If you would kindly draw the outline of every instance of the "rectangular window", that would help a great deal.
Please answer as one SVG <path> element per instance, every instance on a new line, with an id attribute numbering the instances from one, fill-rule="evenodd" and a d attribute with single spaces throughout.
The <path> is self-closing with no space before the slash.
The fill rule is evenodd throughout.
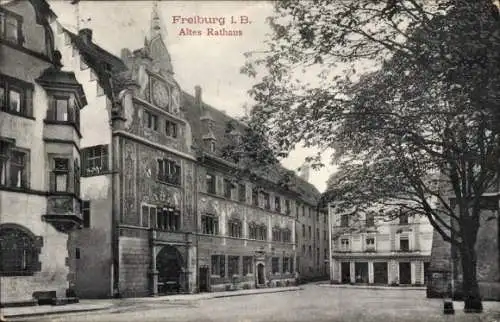
<path id="1" fill-rule="evenodd" d="M 172 207 L 165 207 L 161 208 L 157 208 L 156 224 L 155 227 L 156 229 L 164 231 L 176 231 L 180 230 L 180 212 Z M 143 219 L 148 217 L 143 215 Z"/>
<path id="2" fill-rule="evenodd" d="M 341 244 L 340 242 L 341 250 L 342 251 L 348 251 L 350 250 L 349 243 L 349 239 L 341 239 Z"/>
<path id="3" fill-rule="evenodd" d="M 287 257 L 283 257 L 283 259 L 282 272 L 285 273 L 290 272 L 289 265 L 289 258 Z"/>
<path id="4" fill-rule="evenodd" d="M 305 245 L 302 245 L 302 254 L 305 255 L 306 251 Z"/>
<path id="5" fill-rule="evenodd" d="M 157 176 L 158 181 L 175 185 L 181 185 L 181 168 L 175 161 L 166 159 L 158 159 L 157 162 L 158 167 Z"/>
<path id="6" fill-rule="evenodd" d="M 239 263 L 240 257 L 238 256 L 228 256 L 228 277 L 232 277 L 235 275 L 239 275 Z"/>
<path id="7" fill-rule="evenodd" d="M 16 114 L 26 116 L 31 116 L 31 112 L 32 94 L 33 88 L 32 84 L 4 75 L 0 75 L 0 110 L 2 110 L 12 114 Z"/>
<path id="8" fill-rule="evenodd" d="M 239 238 L 243 237 L 242 236 L 242 224 L 240 220 L 236 219 L 233 219 L 228 222 L 228 232 L 229 236 Z"/>
<path id="9" fill-rule="evenodd" d="M 281 212 L 281 201 L 280 197 L 275 197 L 275 211 L 277 212 Z"/>
<path id="10" fill-rule="evenodd" d="M 281 241 L 282 238 L 281 233 L 281 229 L 277 227 L 275 227 L 274 229 L 273 227 L 272 235 L 272 239 L 273 241 L 277 241 L 277 242 Z"/>
<path id="11" fill-rule="evenodd" d="M 302 215 L 305 216 L 306 216 L 306 208 L 304 204 L 302 207 Z"/>
<path id="12" fill-rule="evenodd" d="M 258 191 L 255 187 L 253 190 L 252 188 L 252 201 L 253 205 L 258 207 L 259 205 L 259 196 Z"/>
<path id="13" fill-rule="evenodd" d="M 69 159 L 65 158 L 53 158 L 53 165 L 51 175 L 51 189 L 49 189 L 53 192 L 69 192 Z"/>
<path id="14" fill-rule="evenodd" d="M 80 171 L 80 167 L 78 161 L 78 159 L 75 159 L 74 162 L 73 172 L 74 182 L 74 191 L 75 195 L 80 196 L 80 175 L 81 175 Z"/>
<path id="15" fill-rule="evenodd" d="M 157 131 L 158 129 L 158 116 L 148 111 L 144 110 L 144 118 L 143 120 L 144 124 L 143 124 L 145 128 L 151 129 Z"/>
<path id="16" fill-rule="evenodd" d="M 309 239 L 312 239 L 312 231 L 311 226 L 308 226 L 308 235 Z"/>
<path id="17" fill-rule="evenodd" d="M 300 213 L 300 206 L 297 202 L 296 204 L 296 217 L 298 217 Z"/>
<path id="18" fill-rule="evenodd" d="M 8 168 L 10 149 L 10 144 L 4 141 L 0 141 L 0 185 L 4 186 L 7 185 L 7 178 Z"/>
<path id="19" fill-rule="evenodd" d="M 269 193 L 267 193 L 263 192 L 262 195 L 263 195 L 264 205 L 265 209 L 271 209 L 270 197 Z"/>
<path id="20" fill-rule="evenodd" d="M 401 238 L 400 239 L 400 250 L 403 251 L 409 251 L 409 239 L 404 237 L 403 237 Z"/>
<path id="21" fill-rule="evenodd" d="M 257 239 L 260 240 L 264 241 L 267 240 L 267 227 L 264 225 L 260 225 L 262 226 L 259 226 Z"/>
<path id="22" fill-rule="evenodd" d="M 84 228 L 88 228 L 90 227 L 91 219 L 90 201 L 82 201 L 82 210 L 83 222 L 83 226 Z"/>
<path id="23" fill-rule="evenodd" d="M 175 138 L 177 138 L 177 124 L 173 122 L 166 120 L 165 123 L 165 134 L 170 137 Z"/>
<path id="24" fill-rule="evenodd" d="M 69 104 L 67 99 L 55 99 L 55 120 L 60 121 L 68 121 L 68 108 Z"/>
<path id="25" fill-rule="evenodd" d="M 5 96 L 6 92 L 5 89 L 4 84 L 0 82 L 0 110 L 4 110 L 6 106 L 6 102 L 7 100 Z"/>
<path id="26" fill-rule="evenodd" d="M 21 113 L 21 93 L 19 90 L 11 89 L 9 91 L 9 111 L 17 113 Z"/>
<path id="27" fill-rule="evenodd" d="M 9 186 L 17 188 L 23 188 L 27 187 L 27 169 L 26 162 L 27 154 L 24 152 L 15 150 L 11 150 L 10 158 L 11 156 L 9 173 L 10 179 Z"/>
<path id="28" fill-rule="evenodd" d="M 374 250 L 375 248 L 375 238 L 373 237 L 367 237 L 365 241 L 366 245 L 366 250 Z"/>
<path id="29" fill-rule="evenodd" d="M 15 44 L 18 45 L 22 45 L 22 17 L 16 14 L 7 11 L 2 9 L 0 12 L 0 38 Z"/>
<path id="30" fill-rule="evenodd" d="M 212 275 L 216 275 L 221 277 L 225 277 L 225 255 L 212 255 L 211 258 L 211 273 Z"/>
<path id="31" fill-rule="evenodd" d="M 7 186 L 15 188 L 27 188 L 28 186 L 29 153 L 25 150 L 17 149 L 12 142 L 0 140 L 0 186 Z"/>
<path id="32" fill-rule="evenodd" d="M 282 232 L 282 241 L 287 243 L 291 242 L 291 231 L 288 229 L 284 229 Z"/>
<path id="33" fill-rule="evenodd" d="M 212 194 L 216 194 L 216 177 L 212 174 L 207 173 L 206 176 L 206 186 L 207 192 Z"/>
<path id="34" fill-rule="evenodd" d="M 238 185 L 238 200 L 241 202 L 246 202 L 246 185 L 243 183 Z"/>
<path id="35" fill-rule="evenodd" d="M 327 232 L 328 231 L 324 230 L 324 241 L 325 241 L 329 240 L 327 238 Z"/>
<path id="36" fill-rule="evenodd" d="M 308 250 L 308 256 L 311 257 L 312 257 L 312 247 L 313 246 L 309 245 Z"/>
<path id="37" fill-rule="evenodd" d="M 302 235 L 305 239 L 306 235 L 306 228 L 304 223 L 302 226 Z"/>
<path id="38" fill-rule="evenodd" d="M 286 215 L 290 215 L 291 208 L 290 205 L 290 200 L 285 200 L 285 207 Z"/>
<path id="39" fill-rule="evenodd" d="M 109 171 L 108 162 L 109 155 L 108 152 L 108 145 L 96 145 L 98 146 L 93 146 L 82 149 L 82 176 L 94 176 L 103 174 Z"/>
<path id="40" fill-rule="evenodd" d="M 224 197 L 228 199 L 231 199 L 233 185 L 231 181 L 229 179 L 225 179 L 224 177 L 224 183 L 223 181 L 224 187 Z"/>
<path id="41" fill-rule="evenodd" d="M 218 235 L 219 231 L 218 227 L 219 223 L 218 219 L 216 216 L 212 215 L 202 215 L 201 218 L 202 232 L 203 234 L 214 235 Z"/>
<path id="42" fill-rule="evenodd" d="M 329 215 L 326 214 L 325 213 L 323 217 L 324 221 L 323 219 L 324 224 L 327 224 L 327 216 Z"/>
<path id="43" fill-rule="evenodd" d="M 349 219 L 348 215 L 341 215 L 341 219 L 340 226 L 343 227 L 348 227 L 349 225 Z"/>
<path id="44" fill-rule="evenodd" d="M 249 256 L 244 256 L 243 259 L 243 276 L 245 276 L 249 274 L 253 274 L 253 257 Z"/>
<path id="45" fill-rule="evenodd" d="M 249 232 L 248 233 L 249 236 L 247 237 L 250 239 L 257 239 L 258 237 L 258 226 L 254 223 L 249 223 L 248 228 Z"/>
<path id="46" fill-rule="evenodd" d="M 279 257 L 273 257 L 272 260 L 272 273 L 274 274 L 279 273 Z"/>
<path id="47" fill-rule="evenodd" d="M 316 215 L 316 221 L 319 222 L 320 218 L 319 220 L 320 216 L 319 212 L 317 212 Z"/>
<path id="48" fill-rule="evenodd" d="M 320 259 L 320 250 L 318 247 L 316 250 L 316 266 L 319 267 Z"/>
<path id="49" fill-rule="evenodd" d="M 295 271 L 294 262 L 294 258 L 292 257 L 290 257 L 290 273 L 294 273 Z"/>

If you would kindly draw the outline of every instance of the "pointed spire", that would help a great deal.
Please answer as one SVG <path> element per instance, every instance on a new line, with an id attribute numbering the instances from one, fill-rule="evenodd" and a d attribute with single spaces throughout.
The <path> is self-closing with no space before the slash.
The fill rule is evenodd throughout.
<path id="1" fill-rule="evenodd" d="M 161 35 L 161 21 L 158 6 L 158 1 L 154 1 L 153 6 L 152 14 L 151 17 L 150 38 L 151 40 L 156 37 L 156 36 Z"/>

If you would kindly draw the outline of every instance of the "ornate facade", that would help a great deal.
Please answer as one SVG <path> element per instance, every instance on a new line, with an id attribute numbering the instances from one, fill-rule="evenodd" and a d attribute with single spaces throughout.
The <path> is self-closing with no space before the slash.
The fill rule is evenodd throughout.
<path id="1" fill-rule="evenodd" d="M 55 15 L 44 1 L 5 1 L 0 8 L 0 51 L 1 63 L 0 86 L 0 299 L 1 306 L 67 302 L 75 296 L 71 291 L 70 282 L 72 275 L 72 256 L 69 250 L 71 232 L 83 223 L 80 194 L 80 150 L 81 138 L 80 115 L 88 103 L 82 87 L 71 68 L 61 61 L 61 54 L 54 45 L 54 33 L 50 26 L 55 19 Z"/>

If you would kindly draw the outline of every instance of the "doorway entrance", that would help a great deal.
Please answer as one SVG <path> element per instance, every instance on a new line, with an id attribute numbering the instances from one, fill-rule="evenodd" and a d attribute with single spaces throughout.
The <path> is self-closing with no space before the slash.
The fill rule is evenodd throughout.
<path id="1" fill-rule="evenodd" d="M 410 262 L 400 262 L 399 265 L 399 284 L 411 284 L 411 267 Z"/>
<path id="2" fill-rule="evenodd" d="M 341 282 L 344 283 L 350 283 L 351 280 L 350 275 L 350 263 L 348 262 L 342 262 L 341 265 Z"/>
<path id="3" fill-rule="evenodd" d="M 261 263 L 260 262 L 257 266 L 257 283 L 260 285 L 264 285 L 265 283 L 265 278 L 264 265 Z"/>
<path id="4" fill-rule="evenodd" d="M 356 283 L 360 283 L 367 284 L 368 282 L 368 263 L 366 262 L 356 262 L 355 265 L 355 274 L 356 279 L 355 281 Z"/>
<path id="5" fill-rule="evenodd" d="M 180 253 L 175 247 L 169 245 L 164 247 L 158 254 L 156 260 L 156 266 L 158 273 L 158 293 L 167 294 L 178 293 L 182 290 L 181 279 L 183 265 L 183 261 L 182 257 Z"/>
<path id="6" fill-rule="evenodd" d="M 388 284 L 388 276 L 387 263 L 385 262 L 377 262 L 373 264 L 374 266 L 374 283 L 377 284 Z"/>
<path id="7" fill-rule="evenodd" d="M 199 268 L 199 292 L 209 292 L 209 279 L 210 275 L 209 274 L 209 270 L 207 266 L 205 266 Z"/>

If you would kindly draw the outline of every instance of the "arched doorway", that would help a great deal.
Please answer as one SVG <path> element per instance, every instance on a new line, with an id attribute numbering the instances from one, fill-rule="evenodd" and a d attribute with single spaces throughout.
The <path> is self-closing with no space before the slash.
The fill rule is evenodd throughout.
<path id="1" fill-rule="evenodd" d="M 182 289 L 182 269 L 184 266 L 184 262 L 180 253 L 175 247 L 171 246 L 165 246 L 158 254 L 156 260 L 156 268 L 158 272 L 158 293 L 168 294 L 169 293 L 179 293 Z"/>
<path id="2" fill-rule="evenodd" d="M 257 266 L 257 281 L 259 285 L 264 285 L 265 283 L 265 278 L 264 265 L 261 263 L 260 262 Z"/>

